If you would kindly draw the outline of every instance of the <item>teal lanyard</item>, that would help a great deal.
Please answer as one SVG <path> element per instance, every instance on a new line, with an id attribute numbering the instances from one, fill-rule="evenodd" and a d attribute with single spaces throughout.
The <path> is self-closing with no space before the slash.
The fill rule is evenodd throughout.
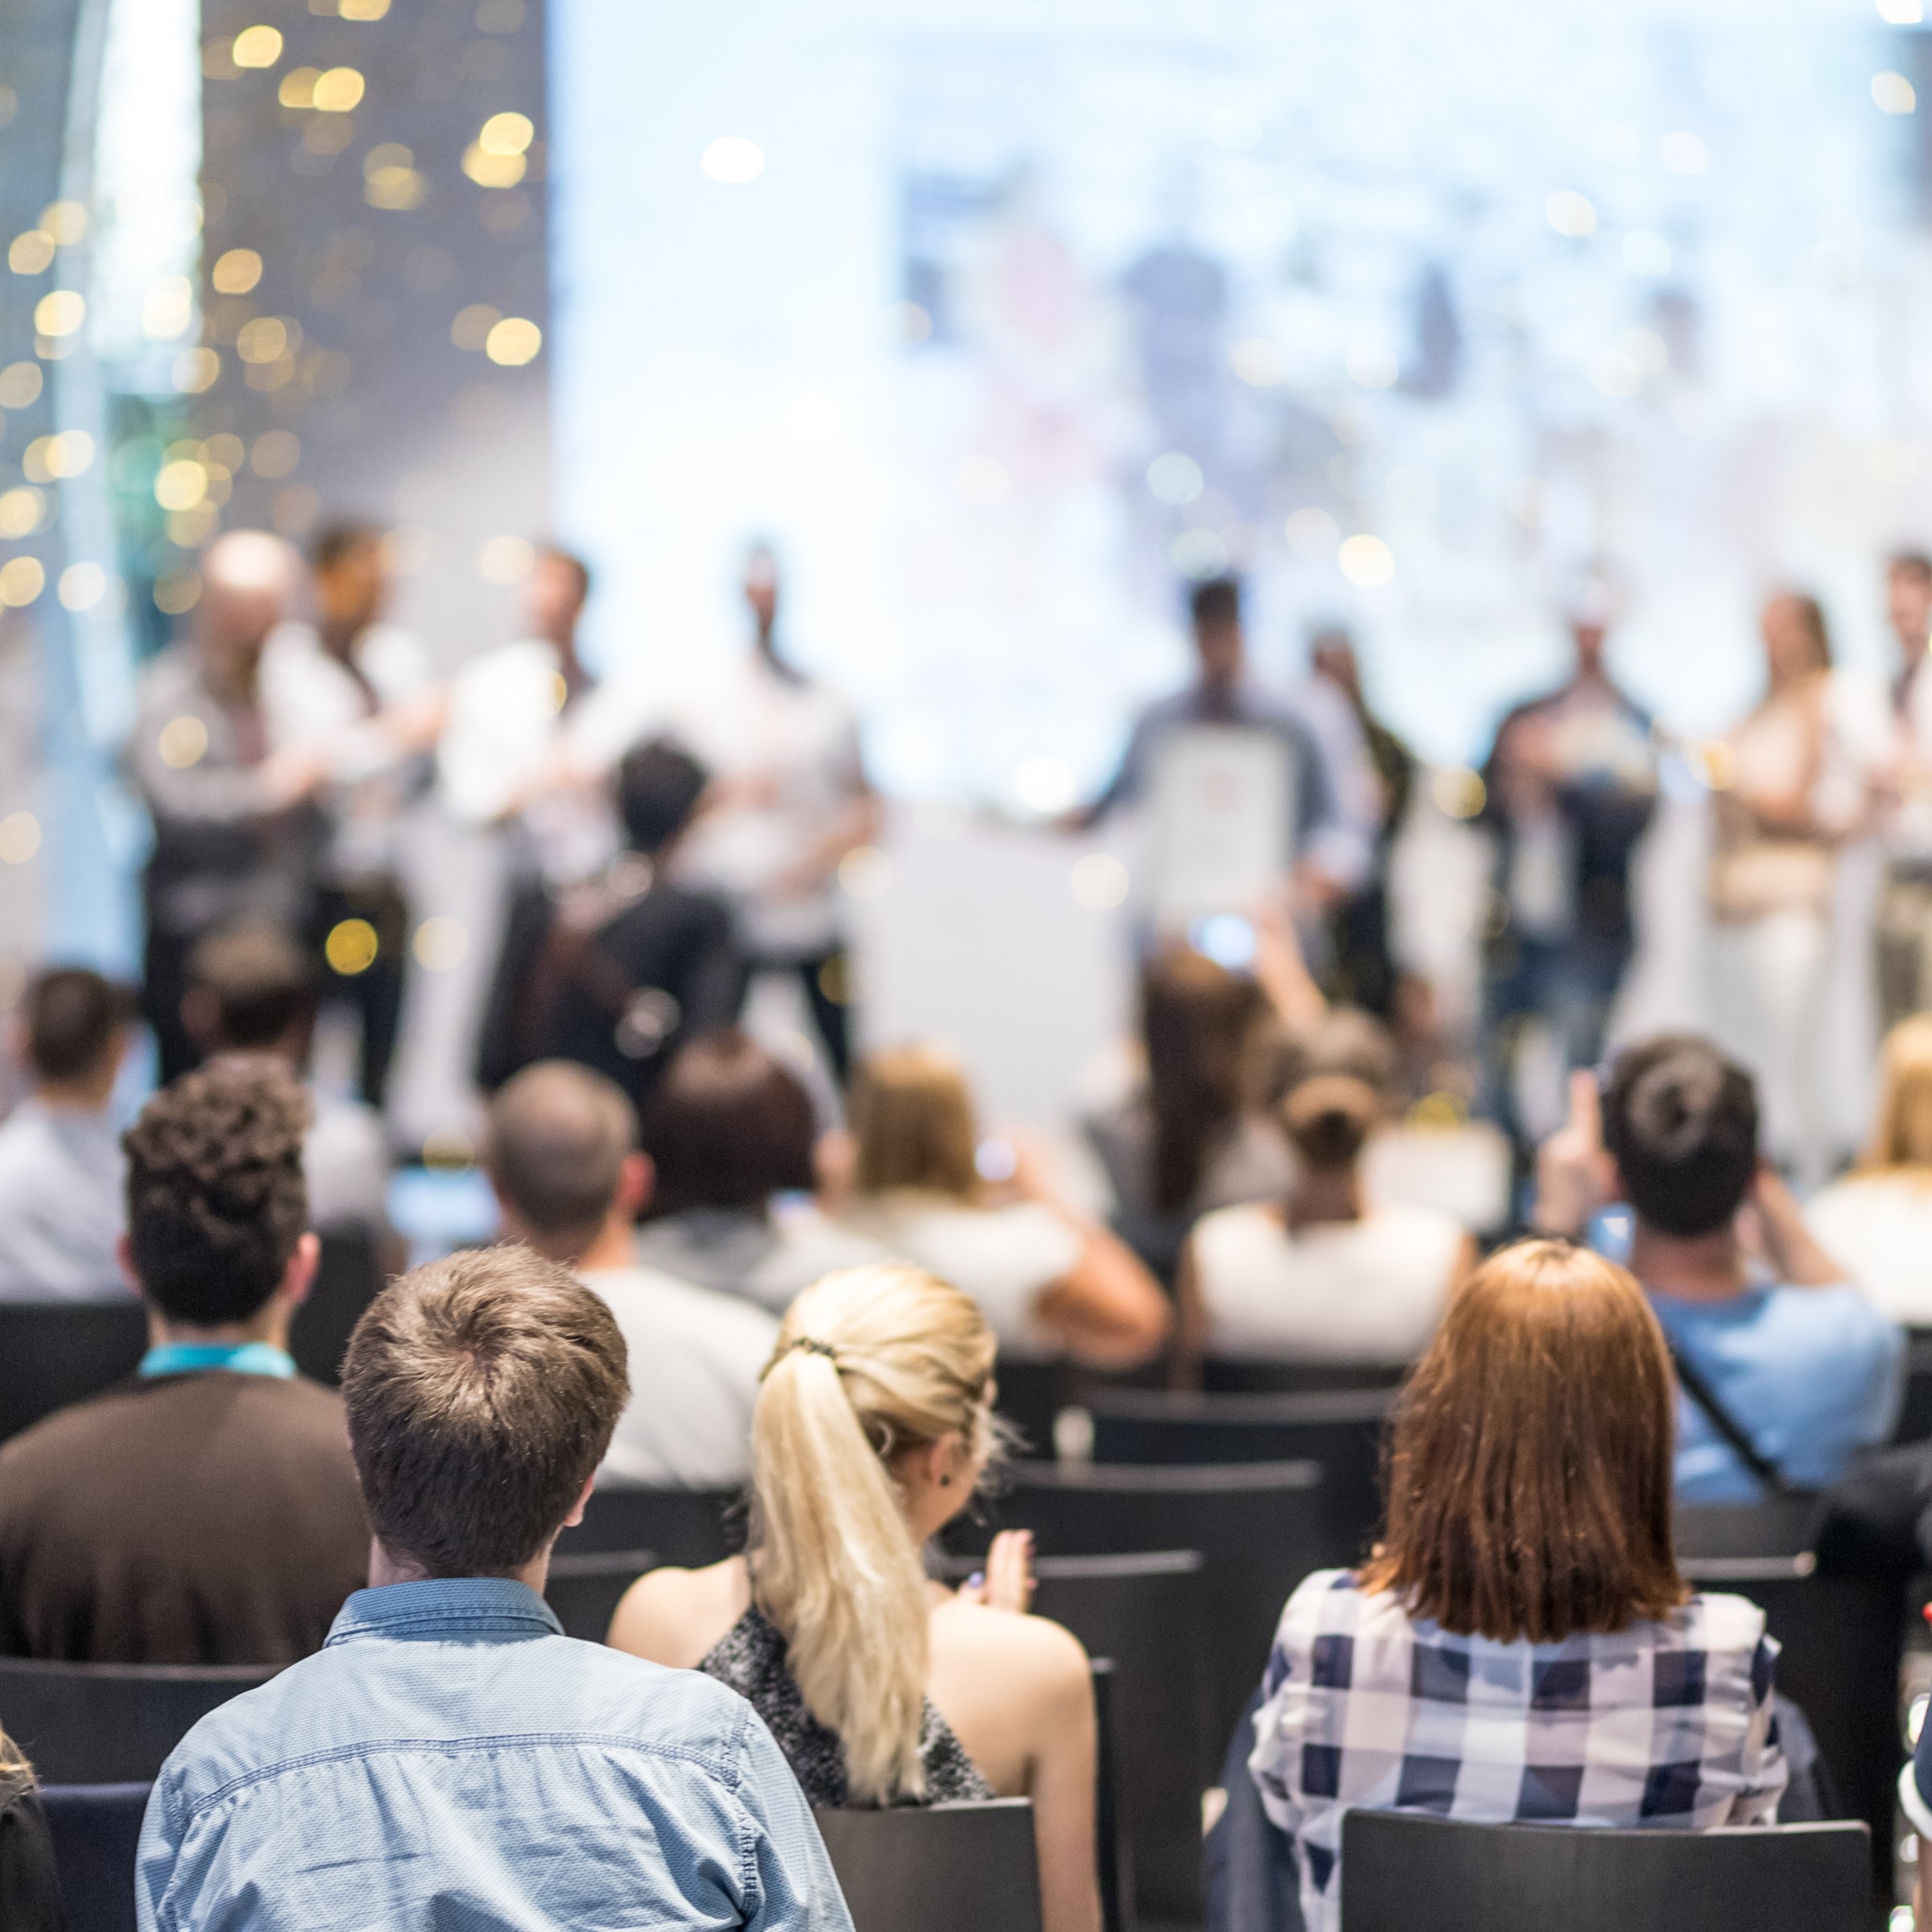
<path id="1" fill-rule="evenodd" d="M 261 1340 L 237 1344 L 166 1343 L 151 1348 L 142 1359 L 138 1372 L 142 1377 L 155 1377 L 212 1370 L 286 1379 L 296 1376 L 295 1362 L 285 1351 Z"/>

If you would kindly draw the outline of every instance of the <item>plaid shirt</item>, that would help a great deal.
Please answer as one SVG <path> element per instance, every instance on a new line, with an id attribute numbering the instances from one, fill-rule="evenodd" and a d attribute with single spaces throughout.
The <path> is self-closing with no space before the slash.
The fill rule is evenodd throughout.
<path id="1" fill-rule="evenodd" d="M 1666 1620 L 1543 1645 L 1454 1635 L 1407 1615 L 1391 1593 L 1364 1594 L 1348 1571 L 1326 1571 L 1306 1578 L 1286 1606 L 1269 1660 L 1250 1767 L 1270 1818 L 1296 1839 L 1307 1932 L 1334 1932 L 1340 1922 L 1339 1860 L 1343 1815 L 1351 1807 L 1412 1811 L 1469 1820 L 1690 1828 L 1772 1823 L 1788 1774 L 1772 1717 L 1772 1678 L 1777 1648 L 1757 1607 L 1731 1595 L 1695 1596 Z"/>

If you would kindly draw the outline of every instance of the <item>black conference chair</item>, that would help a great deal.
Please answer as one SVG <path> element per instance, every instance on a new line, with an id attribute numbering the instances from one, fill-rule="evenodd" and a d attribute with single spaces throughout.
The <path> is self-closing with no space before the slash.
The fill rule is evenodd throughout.
<path id="1" fill-rule="evenodd" d="M 1399 1387 L 1409 1373 L 1409 1365 L 1303 1362 L 1209 1356 L 1202 1364 L 1202 1388 L 1209 1393 L 1290 1395 L 1370 1390 L 1392 1390 Z"/>
<path id="2" fill-rule="evenodd" d="M 1092 1457 L 1101 1463 L 1223 1463 L 1305 1459 L 1320 1464 L 1325 1538 L 1319 1566 L 1349 1566 L 1360 1558 L 1379 1530 L 1383 1513 L 1381 1463 L 1385 1429 L 1396 1399 L 1393 1390 L 1336 1390 L 1291 1395 L 1214 1395 L 1127 1389 L 1088 1389 L 1084 1402 L 1093 1423 Z"/>
<path id="3" fill-rule="evenodd" d="M 1115 1671 L 1113 1661 L 1103 1657 L 1090 1657 L 1090 1672 L 1096 1714 L 1096 1739 L 1095 1831 L 1096 1868 L 1101 1897 L 1103 1932 L 1133 1932 L 1138 1922 L 1135 1905 L 1134 1879 L 1129 1851 L 1122 1833 L 1117 1727 Z"/>
<path id="4" fill-rule="evenodd" d="M 1040 1932 L 1042 1921 L 1032 1806 L 1024 1798 L 869 1810 L 818 1810 L 815 1816 L 857 1932 Z"/>
<path id="5" fill-rule="evenodd" d="M 1041 1362 L 1001 1359 L 995 1364 L 996 1411 L 1017 1434 L 1012 1453 L 1026 1459 L 1051 1458 L 1055 1454 L 1055 1422 L 1061 1410 L 1075 1399 L 1081 1377 L 1071 1364 L 1057 1361 Z"/>
<path id="6" fill-rule="evenodd" d="M 745 1546 L 747 1517 L 744 1497 L 739 1491 L 646 1488 L 612 1484 L 593 1490 L 582 1524 L 562 1532 L 556 1546 L 558 1555 L 651 1550 L 659 1563 L 682 1567 L 702 1567 L 741 1551 Z"/>
<path id="7" fill-rule="evenodd" d="M 42 1785 L 39 1794 L 49 1826 L 70 1932 L 134 1932 L 137 1919 L 134 1901 L 134 1878 L 138 1837 L 151 1784 L 141 1781 L 95 1785 Z"/>
<path id="8" fill-rule="evenodd" d="M 1882 1579 L 1825 1574 L 1813 1549 L 1821 1506 L 1815 1499 L 1794 1497 L 1752 1505 L 1686 1507 L 1676 1513 L 1676 1544 L 1680 1567 L 1694 1587 L 1740 1594 L 1763 1607 L 1770 1633 L 1781 1644 L 1776 1678 L 1778 1690 L 1799 1705 L 1810 1721 L 1831 1785 L 1849 1814 L 1869 1826 L 1874 1875 L 1881 1887 L 1889 1883 L 1896 1805 L 1895 1787 L 1904 1755 L 1898 1719 L 1897 1694 L 1902 1641 L 1901 1604 L 1895 1590 Z"/>
<path id="9" fill-rule="evenodd" d="M 552 1556 L 544 1595 L 568 1637 L 603 1644 L 620 1600 L 632 1582 L 650 1569 L 659 1567 L 659 1559 L 649 1550 L 610 1552 L 589 1551 Z"/>
<path id="10" fill-rule="evenodd" d="M 1112 1715 L 1124 1839 L 1139 1909 L 1154 1919 L 1190 1922 L 1199 1919 L 1201 1898 L 1200 1805 L 1207 1662 L 1203 1642 L 1206 1600 L 1200 1554 L 1188 1550 L 1037 1558 L 1035 1610 L 1071 1630 L 1093 1658 L 1110 1660 Z M 957 1583 L 976 1567 L 980 1558 L 959 1556 L 943 1564 L 945 1580 Z"/>
<path id="11" fill-rule="evenodd" d="M 46 1784 L 101 1785 L 152 1781 L 175 1744 L 200 1718 L 232 1698 L 275 1677 L 279 1666 L 183 1666 L 77 1664 L 0 1657 L 0 1719 Z"/>
<path id="12" fill-rule="evenodd" d="M 1905 1391 L 1899 1421 L 1892 1439 L 1897 1444 L 1913 1443 L 1932 1439 L 1932 1330 L 1914 1329 L 1909 1332 Z"/>
<path id="13" fill-rule="evenodd" d="M 296 1311 L 291 1326 L 290 1351 L 302 1373 L 332 1387 L 339 1385 L 341 1363 L 357 1320 L 384 1286 L 380 1256 L 374 1239 L 365 1231 L 323 1233 L 318 1270 L 309 1295 Z"/>
<path id="14" fill-rule="evenodd" d="M 147 1345 L 147 1318 L 143 1303 L 131 1294 L 97 1301 L 0 1301 L 0 1440 L 17 1434 L 56 1410 L 99 1393 L 134 1372 Z"/>
<path id="15" fill-rule="evenodd" d="M 1868 1913 L 1869 1842 L 1861 1824 L 1799 1825 L 1699 1832 L 1470 1823 L 1398 1813 L 1351 1810 L 1342 1826 L 1341 1920 L 1343 1932 L 1606 1932 L 1670 1927 L 1673 1932 L 1857 1932 Z"/>
<path id="16" fill-rule="evenodd" d="M 1321 1471 L 1311 1462 L 1297 1461 L 1214 1466 L 1138 1467 L 1017 1463 L 1009 1466 L 1005 1489 L 989 1500 L 976 1521 L 952 1525 L 946 1535 L 954 1550 L 983 1553 L 993 1532 L 1002 1528 L 1031 1528 L 1040 1557 L 1199 1550 L 1203 1561 L 1203 1637 L 1208 1657 L 1208 1695 L 1192 1743 L 1201 1786 L 1211 1781 L 1219 1745 L 1262 1673 L 1282 1608 L 1296 1583 L 1319 1564 L 1325 1537 L 1320 1509 Z"/>

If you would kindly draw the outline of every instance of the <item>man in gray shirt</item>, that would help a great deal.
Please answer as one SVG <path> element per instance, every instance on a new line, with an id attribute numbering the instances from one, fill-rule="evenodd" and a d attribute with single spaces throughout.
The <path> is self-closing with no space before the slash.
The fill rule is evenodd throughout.
<path id="1" fill-rule="evenodd" d="M 124 1295 L 131 1291 L 116 1258 L 116 1244 L 124 1226 L 123 1158 L 109 1104 L 135 1017 L 130 992 L 85 968 L 64 968 L 45 971 L 35 980 L 23 1002 L 20 1051 L 33 1084 L 27 1096 L 0 1126 L 0 1299 L 76 1299 Z"/>

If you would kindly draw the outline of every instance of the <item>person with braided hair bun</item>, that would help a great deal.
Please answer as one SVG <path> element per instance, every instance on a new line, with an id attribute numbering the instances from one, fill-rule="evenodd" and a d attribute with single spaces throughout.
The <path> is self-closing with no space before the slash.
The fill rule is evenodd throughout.
<path id="1" fill-rule="evenodd" d="M 657 1569 L 632 1585 L 612 1622 L 610 1644 L 658 1663 L 705 1671 L 745 1696 L 774 1735 L 811 1802 L 829 1807 L 921 1804 L 1024 1795 L 1034 1802 L 1045 1932 L 1099 1932 L 1094 1829 L 1096 1723 L 1088 1660 L 1077 1640 L 1059 1625 L 1028 1613 L 1032 1591 L 1030 1538 L 1023 1532 L 996 1537 L 982 1577 L 953 1592 L 926 1578 L 922 1546 L 968 1505 L 997 1451 L 991 1414 L 995 1337 L 972 1298 L 927 1273 L 893 1264 L 831 1274 L 799 1296 L 786 1314 L 753 1411 L 752 1534 L 749 1554 L 703 1570 Z"/>
<path id="2" fill-rule="evenodd" d="M 148 1304 L 151 1346 L 132 1378 L 43 1420 L 0 1450 L 0 1653 L 77 1662 L 212 1665 L 284 1664 L 320 1648 L 341 1600 L 366 1579 L 368 1537 L 338 1396 L 298 1375 L 287 1348 L 290 1321 L 315 1276 L 319 1246 L 308 1224 L 301 1152 L 310 1104 L 292 1074 L 277 1061 L 236 1056 L 215 1060 L 153 1096 L 126 1137 L 128 1223 L 120 1261 Z"/>

